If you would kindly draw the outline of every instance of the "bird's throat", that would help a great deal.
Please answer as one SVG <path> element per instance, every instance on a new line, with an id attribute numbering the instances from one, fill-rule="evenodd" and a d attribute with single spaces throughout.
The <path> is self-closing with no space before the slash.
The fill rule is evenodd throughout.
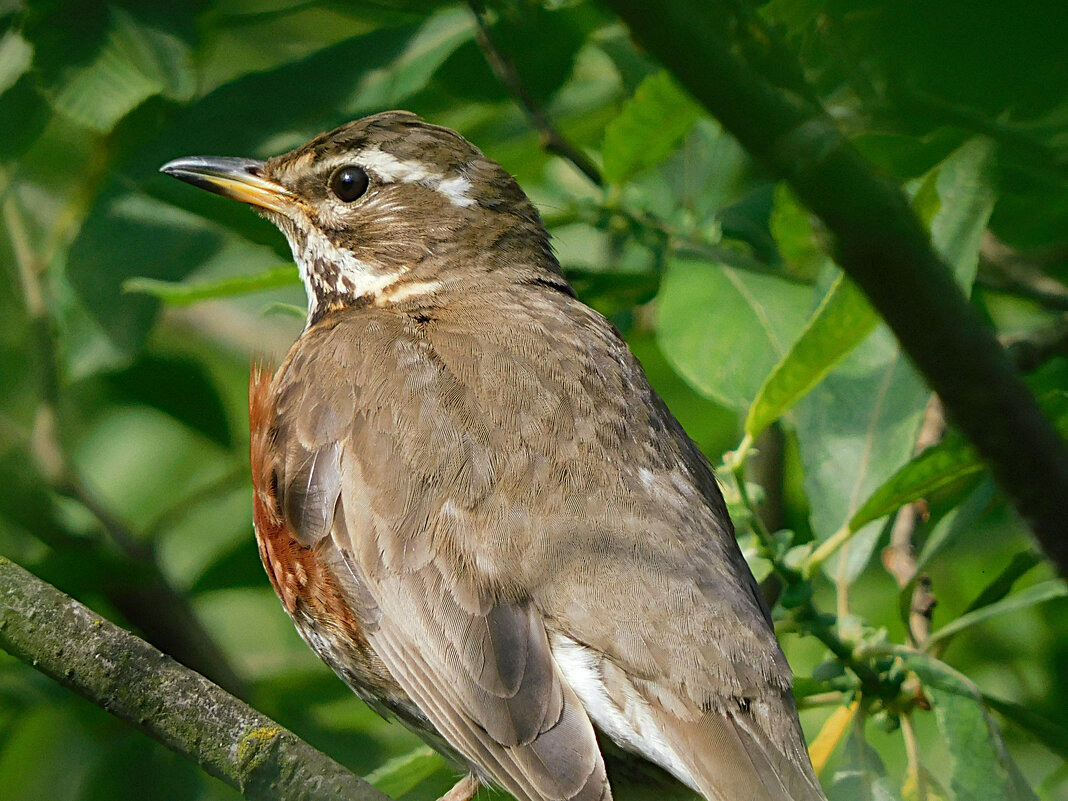
<path id="1" fill-rule="evenodd" d="M 337 246 L 325 235 L 314 227 L 292 235 L 286 234 L 308 298 L 308 327 L 329 310 L 347 306 L 360 306 L 376 302 L 380 295 L 400 280 L 409 270 L 395 266 L 387 268 L 372 264 L 359 258 L 350 250 Z"/>

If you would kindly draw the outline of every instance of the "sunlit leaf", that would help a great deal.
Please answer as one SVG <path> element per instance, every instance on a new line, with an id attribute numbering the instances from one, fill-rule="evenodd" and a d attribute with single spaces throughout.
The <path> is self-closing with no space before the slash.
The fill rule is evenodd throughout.
<path id="1" fill-rule="evenodd" d="M 809 754 L 817 777 L 821 774 L 827 762 L 848 730 L 860 703 L 855 701 L 851 704 L 836 708 L 828 718 L 817 736 L 809 746 Z"/>
<path id="2" fill-rule="evenodd" d="M 386 794 L 394 797 L 398 797 L 414 788 L 418 784 L 446 766 L 444 759 L 435 751 L 427 746 L 421 746 L 408 753 L 388 761 L 365 777 L 367 781 Z"/>
<path id="3" fill-rule="evenodd" d="M 606 127 L 602 150 L 605 178 L 614 183 L 623 183 L 637 173 L 660 162 L 670 154 L 702 114 L 700 107 L 675 82 L 668 72 L 662 70 L 642 81 L 632 98 L 624 104 L 619 116 Z"/>
<path id="4" fill-rule="evenodd" d="M 678 257 L 670 261 L 662 282 L 657 304 L 657 331 L 660 344 L 670 363 L 699 392 L 727 406 L 745 408 L 755 395 L 768 372 L 780 359 L 804 323 L 811 296 L 811 288 L 772 276 L 741 270 L 731 266 Z"/>
<path id="5" fill-rule="evenodd" d="M 240 276 L 212 281 L 205 281 L 190 283 L 162 281 L 148 278 L 128 278 L 123 284 L 123 291 L 151 295 L 170 305 L 181 306 L 190 305 L 206 300 L 215 299 L 293 285 L 299 283 L 299 276 L 295 266 L 289 265 L 253 275 Z"/>
<path id="6" fill-rule="evenodd" d="M 963 614 L 930 635 L 927 643 L 933 643 L 952 636 L 968 627 L 995 617 L 1024 609 L 1057 598 L 1068 596 L 1068 588 L 1062 580 L 1054 579 L 1029 587 L 1002 600 Z"/>
<path id="7" fill-rule="evenodd" d="M 755 439 L 769 425 L 780 417 L 800 398 L 820 382 L 841 359 L 875 328 L 879 318 L 864 296 L 851 281 L 840 275 L 833 284 L 807 325 L 784 358 L 779 362 L 765 381 L 750 408 L 745 425 L 746 434 Z"/>
<path id="8" fill-rule="evenodd" d="M 825 538 L 845 526 L 872 494 L 909 460 L 929 391 L 885 326 L 881 325 L 797 405 L 794 412 L 814 530 Z M 993 147 L 985 140 L 973 140 L 957 150 L 939 166 L 935 181 L 939 202 L 931 224 L 932 242 L 966 288 L 971 286 L 977 264 L 980 239 L 994 203 L 989 174 Z M 857 533 L 840 548 L 837 558 L 825 563 L 825 570 L 839 580 L 852 581 L 868 562 L 880 529 L 876 521 L 850 529 Z M 931 178 L 916 187 L 921 195 Z M 934 206 L 929 199 L 923 201 L 926 208 Z"/>
<path id="9" fill-rule="evenodd" d="M 150 97 L 160 95 L 177 100 L 189 99 L 194 89 L 194 77 L 187 46 L 173 35 L 142 24 L 130 13 L 118 7 L 112 7 L 108 34 L 95 58 L 75 72 L 59 90 L 52 101 L 56 109 L 82 125 L 100 132 L 106 132 L 128 113 Z"/>
<path id="10" fill-rule="evenodd" d="M 970 446 L 960 436 L 949 436 L 941 442 L 926 449 L 904 466 L 874 492 L 852 517 L 849 524 L 853 530 L 858 530 L 869 522 L 880 518 L 913 501 L 955 484 L 982 471 L 984 466 Z"/>
<path id="11" fill-rule="evenodd" d="M 788 184 L 780 183 L 775 186 L 771 213 L 768 221 L 770 230 L 782 259 L 786 262 L 788 272 L 792 275 L 811 279 L 815 278 L 828 257 L 817 238 L 811 213 L 799 203 Z"/>
<path id="12" fill-rule="evenodd" d="M 0 39 L 0 94 L 4 93 L 14 85 L 21 76 L 29 70 L 33 59 L 33 46 L 15 30 L 8 30 Z"/>
<path id="13" fill-rule="evenodd" d="M 854 530 L 893 511 L 907 503 L 928 496 L 962 481 L 983 471 L 985 466 L 973 447 L 958 434 L 950 433 L 940 442 L 924 450 L 895 473 L 870 496 L 851 518 L 849 526 Z M 1043 396 L 1039 403 L 1063 435 L 1068 436 L 1068 393 L 1054 392 Z"/>

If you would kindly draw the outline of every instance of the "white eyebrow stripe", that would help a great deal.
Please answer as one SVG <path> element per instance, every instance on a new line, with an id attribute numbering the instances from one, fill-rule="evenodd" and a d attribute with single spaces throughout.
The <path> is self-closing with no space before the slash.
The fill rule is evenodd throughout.
<path id="1" fill-rule="evenodd" d="M 375 146 L 360 152 L 355 156 L 338 156 L 324 163 L 324 167 L 330 169 L 355 163 L 372 173 L 384 182 L 405 183 L 421 183 L 441 193 L 454 205 L 460 207 L 471 207 L 475 202 L 469 193 L 472 187 L 471 180 L 461 175 L 447 177 L 443 174 L 431 172 L 423 162 L 416 160 L 401 160 Z"/>
<path id="2" fill-rule="evenodd" d="M 443 194 L 455 205 L 461 207 L 467 207 L 473 205 L 475 201 L 470 197 L 469 193 L 472 187 L 471 181 L 465 177 L 461 176 L 456 176 L 451 178 L 440 178 L 437 184 L 434 188 L 438 191 Z"/>
<path id="3" fill-rule="evenodd" d="M 392 182 L 412 183 L 426 180 L 433 177 L 422 162 L 396 159 L 398 158 L 375 147 L 363 151 L 356 157 L 355 162 L 361 166 L 377 174 L 382 180 Z M 435 176 L 440 180 L 442 176 Z"/>

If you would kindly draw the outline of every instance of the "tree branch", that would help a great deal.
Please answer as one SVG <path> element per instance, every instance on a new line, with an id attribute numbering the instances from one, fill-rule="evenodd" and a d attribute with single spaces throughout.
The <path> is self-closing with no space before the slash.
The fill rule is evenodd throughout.
<path id="1" fill-rule="evenodd" d="M 390 801 L 385 795 L 293 734 L 204 678 L 45 583 L 7 559 L 0 557 L 0 647 L 201 766 L 204 770 L 253 799 L 303 801 L 344 798 L 350 801 Z"/>
<path id="2" fill-rule="evenodd" d="M 524 86 L 514 64 L 508 56 L 496 47 L 491 35 L 485 5 L 479 0 L 469 0 L 469 5 L 477 22 L 476 39 L 488 64 L 497 77 L 513 95 L 523 109 L 532 125 L 540 134 L 542 145 L 546 150 L 569 161 L 593 183 L 599 187 L 603 186 L 603 179 L 595 165 L 565 138 L 558 131 Z"/>
<path id="3" fill-rule="evenodd" d="M 1068 449 L 1042 414 L 1007 354 L 961 292 L 950 270 L 934 252 L 927 235 L 898 188 L 879 176 L 845 139 L 825 111 L 764 77 L 744 58 L 746 30 L 723 5 L 690 0 L 660 5 L 639 0 L 608 0 L 634 33 L 750 152 L 789 182 L 800 199 L 824 221 L 837 240 L 837 261 L 866 294 L 945 405 L 948 412 L 991 465 L 992 470 L 1063 575 L 1068 573 L 1068 542 L 1063 525 L 1068 516 Z"/>
<path id="4" fill-rule="evenodd" d="M 126 575 L 136 577 L 133 581 L 102 585 L 101 590 L 123 615 L 157 645 L 189 666 L 202 672 L 235 693 L 244 694 L 245 685 L 200 622 L 188 602 L 164 577 L 151 544 L 138 536 L 106 507 L 70 463 L 60 434 L 61 384 L 58 367 L 57 333 L 45 277 L 46 268 L 66 234 L 64 225 L 59 225 L 41 254 L 33 253 L 26 227 L 14 195 L 10 193 L 2 205 L 3 217 L 14 253 L 23 299 L 33 339 L 41 393 L 30 442 L 32 458 L 53 491 L 78 501 L 95 517 L 127 567 Z M 51 544 L 55 549 L 83 547 L 84 543 L 55 526 Z M 70 210 L 61 217 L 66 223 L 78 216 Z M 76 204 L 88 190 L 82 189 L 71 202 Z"/>

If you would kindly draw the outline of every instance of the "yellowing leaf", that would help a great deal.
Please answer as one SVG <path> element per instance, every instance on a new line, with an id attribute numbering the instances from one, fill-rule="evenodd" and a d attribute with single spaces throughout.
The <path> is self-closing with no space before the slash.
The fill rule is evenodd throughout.
<path id="1" fill-rule="evenodd" d="M 854 717 L 859 705 L 859 701 L 853 701 L 851 704 L 837 708 L 826 721 L 817 736 L 809 746 L 809 754 L 815 772 L 817 776 L 821 774 L 832 754 L 847 731 Z"/>

